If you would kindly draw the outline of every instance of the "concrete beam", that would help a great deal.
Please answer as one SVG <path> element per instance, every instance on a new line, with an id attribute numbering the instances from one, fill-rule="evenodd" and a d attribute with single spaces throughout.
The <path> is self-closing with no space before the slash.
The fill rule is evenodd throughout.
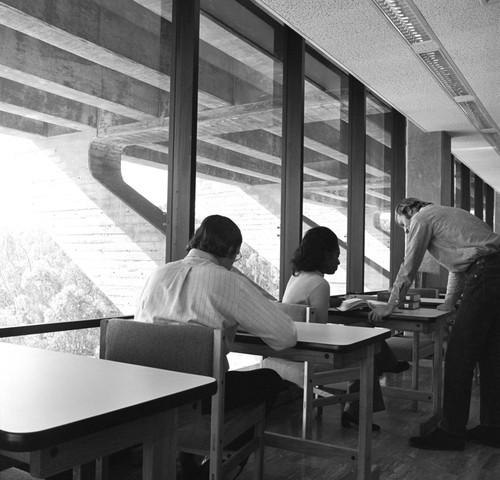
<path id="1" fill-rule="evenodd" d="M 0 110 L 9 113 L 74 130 L 82 131 L 87 130 L 94 131 L 97 127 L 97 109 L 82 103 L 77 102 L 42 91 L 29 86 L 20 84 L 7 79 L 0 78 Z"/>
<path id="2" fill-rule="evenodd" d="M 121 0 L 120 4 L 98 0 L 38 0 L 34 2 L 22 0 L 2 0 L 0 4 L 0 23 L 8 27 L 92 62 L 157 88 L 165 92 L 170 91 L 170 81 L 172 33 L 171 19 L 165 14 L 171 8 L 165 1 L 153 8 L 152 2 L 144 2 L 149 9 L 143 7 L 136 2 L 128 0 Z M 212 63 L 201 60 L 200 68 L 204 73 L 207 85 L 201 88 L 199 96 L 200 103 L 208 108 L 214 108 L 227 105 L 228 99 L 222 100 L 221 86 L 229 82 L 210 82 Z M 210 45 L 205 45 L 206 54 L 215 59 L 219 58 L 231 59 Z M 113 11 L 117 4 L 121 7 L 119 11 Z M 158 10 L 162 12 L 162 17 L 155 14 Z M 235 68 L 229 68 L 226 73 L 232 72 Z"/>
<path id="3" fill-rule="evenodd" d="M 23 137 L 32 138 L 41 138 L 74 133 L 74 130 L 54 125 L 50 125 L 35 119 L 25 117 L 6 112 L 0 111 L 0 125 L 5 133 L 14 134 L 17 136 L 21 132 Z"/>
<path id="4" fill-rule="evenodd" d="M 143 121 L 159 116 L 161 106 L 168 101 L 168 94 L 156 88 L 112 70 L 101 66 L 43 42 L 5 27 L 0 27 L 0 76 L 16 82 L 26 84 L 38 89 L 128 117 Z"/>
<path id="5" fill-rule="evenodd" d="M 161 50 L 160 37 L 162 19 L 151 12 L 145 11 L 133 1 L 121 0 L 120 7 L 130 13 L 132 18 L 129 20 L 89 0 L 39 0 L 35 1 L 3 0 L 0 4 L 0 23 L 8 27 L 92 62 L 96 63 L 166 91 L 170 90 L 170 49 Z M 147 25 L 149 30 L 143 28 L 136 20 L 140 12 L 142 25 Z M 164 35 L 168 35 L 170 28 L 164 29 Z M 172 43 L 164 38 L 167 43 Z"/>

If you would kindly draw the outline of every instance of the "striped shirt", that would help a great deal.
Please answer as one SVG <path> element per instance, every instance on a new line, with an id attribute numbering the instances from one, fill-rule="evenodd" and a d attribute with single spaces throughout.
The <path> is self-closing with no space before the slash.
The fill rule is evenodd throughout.
<path id="1" fill-rule="evenodd" d="M 243 275 L 229 271 L 220 264 L 214 256 L 198 249 L 192 249 L 183 260 L 168 263 L 156 269 L 147 281 L 138 303 L 135 319 L 144 322 L 158 322 L 169 320 L 184 322 L 192 322 L 226 330 L 227 343 L 226 348 L 230 351 L 237 329 L 241 329 L 261 338 L 274 349 L 279 350 L 293 346 L 297 340 L 296 328 L 292 320 L 269 300 L 264 297 Z"/>

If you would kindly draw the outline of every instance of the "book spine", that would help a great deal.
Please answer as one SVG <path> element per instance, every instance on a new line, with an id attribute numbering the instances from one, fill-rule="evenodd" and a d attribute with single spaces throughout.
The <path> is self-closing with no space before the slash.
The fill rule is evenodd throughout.
<path id="1" fill-rule="evenodd" d="M 416 302 L 421 300 L 420 294 L 412 293 L 410 294 L 406 294 L 404 298 L 399 301 L 403 302 Z M 388 301 L 390 297 L 390 292 L 379 292 L 377 295 L 377 300 L 382 301 Z"/>
<path id="2" fill-rule="evenodd" d="M 405 301 L 400 304 L 400 308 L 410 310 L 412 310 L 420 308 L 421 302 L 419 301 L 407 302 Z"/>

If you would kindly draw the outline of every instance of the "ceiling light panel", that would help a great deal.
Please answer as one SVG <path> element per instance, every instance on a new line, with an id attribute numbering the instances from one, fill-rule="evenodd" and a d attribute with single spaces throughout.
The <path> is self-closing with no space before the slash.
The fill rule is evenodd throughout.
<path id="1" fill-rule="evenodd" d="M 374 2 L 407 41 L 410 45 L 431 40 L 431 38 L 422 22 L 422 18 L 418 10 L 406 2 L 398 0 L 373 0 Z"/>
<path id="2" fill-rule="evenodd" d="M 494 131 L 494 126 L 493 128 L 492 123 L 486 115 L 480 109 L 475 101 L 468 101 L 464 102 L 460 102 L 459 105 L 462 110 L 466 113 L 473 122 L 477 129 L 481 131 L 481 133 L 485 133 L 485 131 Z"/>
<path id="3" fill-rule="evenodd" d="M 397 31 L 402 35 L 412 49 L 435 77 L 442 87 L 453 99 L 466 115 L 475 127 L 482 133 L 484 138 L 500 153 L 500 130 L 479 100 L 477 96 L 449 56 L 441 43 L 415 5 L 412 0 L 372 0 L 373 2 Z"/>
<path id="4" fill-rule="evenodd" d="M 442 55 L 440 51 L 433 51 L 435 52 L 425 53 L 419 55 L 422 60 L 433 74 L 437 77 L 438 81 L 443 85 L 449 94 L 453 97 L 461 97 L 466 95 L 470 95 L 470 91 L 456 73 L 456 71 L 450 64 L 446 58 Z"/>

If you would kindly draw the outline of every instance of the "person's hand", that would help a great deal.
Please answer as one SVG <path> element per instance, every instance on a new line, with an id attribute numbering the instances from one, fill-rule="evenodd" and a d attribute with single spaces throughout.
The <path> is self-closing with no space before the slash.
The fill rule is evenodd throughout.
<path id="1" fill-rule="evenodd" d="M 396 308 L 396 307 L 397 306 L 388 304 L 389 305 L 381 306 L 377 307 L 370 312 L 369 315 L 369 320 L 372 322 L 379 322 L 384 318 L 392 314 Z"/>
<path id="2" fill-rule="evenodd" d="M 330 307 L 338 308 L 342 303 L 342 299 L 338 297 L 330 297 L 330 303 L 329 301 Z"/>
<path id="3" fill-rule="evenodd" d="M 444 303 L 442 304 L 437 306 L 436 309 L 442 311 L 452 311 L 454 310 L 454 306 Z"/>

